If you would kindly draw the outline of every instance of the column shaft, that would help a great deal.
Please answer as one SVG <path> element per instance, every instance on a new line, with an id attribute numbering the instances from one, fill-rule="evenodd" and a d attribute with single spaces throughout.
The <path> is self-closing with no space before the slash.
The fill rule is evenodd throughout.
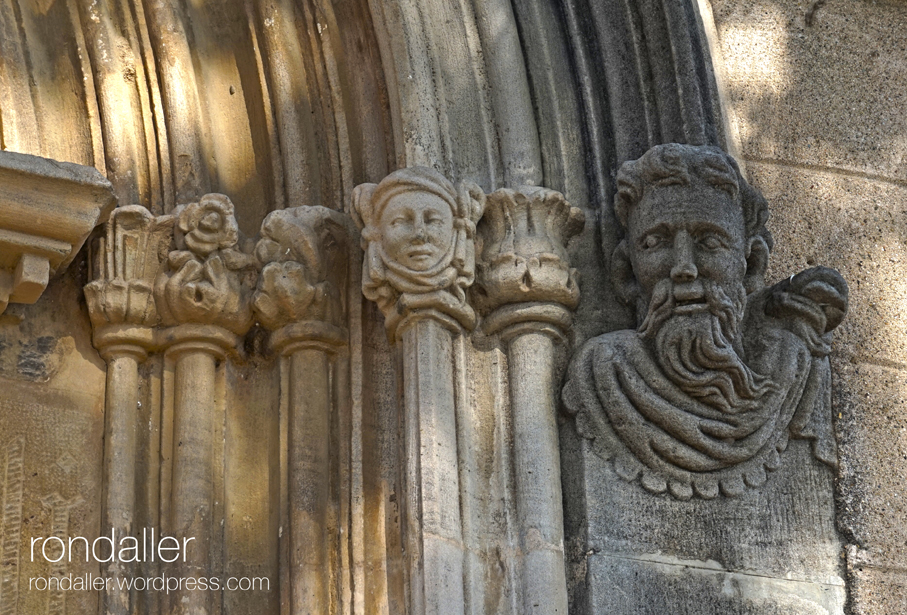
<path id="1" fill-rule="evenodd" d="M 136 430 L 138 395 L 138 357 L 130 352 L 114 352 L 108 357 L 106 397 L 105 462 L 104 466 L 106 490 L 103 527 L 109 537 L 109 530 L 113 528 L 118 542 L 122 537 L 132 535 L 135 507 Z M 107 615 L 130 615 L 130 596 L 128 590 L 121 591 L 115 581 L 103 595 L 104 611 Z M 104 565 L 105 575 L 109 578 L 125 577 L 131 568 L 130 564 L 115 561 Z"/>
<path id="2" fill-rule="evenodd" d="M 567 601 L 564 559 L 562 498 L 558 430 L 556 422 L 556 411 L 554 375 L 554 340 L 545 333 L 528 332 L 516 336 L 510 340 L 509 370 L 514 431 L 514 450 L 516 474 L 517 508 L 523 557 L 523 614 L 567 614 Z"/>
<path id="3" fill-rule="evenodd" d="M 290 571 L 292 615 L 325 614 L 330 612 L 330 593 L 331 574 L 328 545 L 328 509 L 330 501 L 330 427 L 332 400 L 329 356 L 324 350 L 302 349 L 294 351 L 290 357 L 289 414 L 289 445 Z"/>
<path id="4" fill-rule="evenodd" d="M 410 605 L 412 615 L 447 615 L 464 612 L 463 565 L 463 551 L 459 494 L 452 337 L 451 331 L 434 319 L 424 318 L 413 323 L 403 334 L 403 345 L 407 510 L 406 528 L 408 556 L 410 564 Z"/>
<path id="5" fill-rule="evenodd" d="M 183 564 L 183 550 L 174 564 L 182 577 L 209 577 L 209 552 L 213 538 L 214 476 L 214 424 L 216 413 L 215 386 L 217 357 L 208 350 L 184 350 L 178 354 L 175 365 L 173 459 L 171 498 L 171 530 L 182 546 L 184 537 L 195 539 L 188 543 Z M 198 590 L 181 590 L 171 594 L 172 614 L 177 615 L 207 615 L 211 613 L 209 596 L 213 592 Z"/>

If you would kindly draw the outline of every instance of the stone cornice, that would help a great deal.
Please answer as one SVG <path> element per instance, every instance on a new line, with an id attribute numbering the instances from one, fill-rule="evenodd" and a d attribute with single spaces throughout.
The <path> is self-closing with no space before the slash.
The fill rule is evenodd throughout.
<path id="1" fill-rule="evenodd" d="M 34 303 L 40 297 L 52 276 L 66 268 L 79 250 L 96 224 L 104 221 L 116 204 L 110 183 L 94 168 L 11 152 L 0 152 L 0 313 L 10 303 Z"/>

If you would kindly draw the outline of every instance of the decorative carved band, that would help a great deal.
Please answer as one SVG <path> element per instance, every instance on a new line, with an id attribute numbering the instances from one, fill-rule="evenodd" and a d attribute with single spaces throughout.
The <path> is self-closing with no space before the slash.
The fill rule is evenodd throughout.
<path id="1" fill-rule="evenodd" d="M 110 183 L 92 168 L 2 150 L 0 154 L 0 278 L 0 314 L 4 311 L 8 303 L 34 303 L 44 291 L 51 276 L 68 266 L 96 224 L 104 219 L 116 204 Z"/>

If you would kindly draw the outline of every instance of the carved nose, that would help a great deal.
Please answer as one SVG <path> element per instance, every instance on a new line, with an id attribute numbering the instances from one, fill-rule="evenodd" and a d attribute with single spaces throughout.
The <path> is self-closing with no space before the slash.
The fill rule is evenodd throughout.
<path id="1" fill-rule="evenodd" d="M 425 242 L 427 238 L 427 231 L 425 223 L 421 220 L 417 219 L 415 222 L 415 234 L 414 239 L 420 242 Z"/>
<path id="2" fill-rule="evenodd" d="M 675 261 L 670 273 L 672 281 L 676 283 L 692 282 L 698 277 L 698 270 L 695 264 L 692 239 L 688 233 L 683 231 L 677 234 L 675 241 Z"/>

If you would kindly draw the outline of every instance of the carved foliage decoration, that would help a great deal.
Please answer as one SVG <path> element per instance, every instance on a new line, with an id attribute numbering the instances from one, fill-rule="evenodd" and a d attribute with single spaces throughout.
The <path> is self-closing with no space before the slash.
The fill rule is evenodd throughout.
<path id="1" fill-rule="evenodd" d="M 245 334 L 255 318 L 271 330 L 287 328 L 277 339 L 316 335 L 335 345 L 346 343 L 343 323 L 350 238 L 356 232 L 348 215 L 322 207 L 303 207 L 274 211 L 264 219 L 257 244 L 244 240 L 239 233 L 231 201 L 222 194 L 207 194 L 197 202 L 178 207 L 173 214 L 155 217 L 142 206 L 124 206 L 113 211 L 105 233 L 93 244 L 93 280 L 84 288 L 95 333 L 95 344 L 130 342 L 152 350 L 173 342 L 159 328 L 186 324 L 213 325 L 238 335 Z M 316 329 L 302 327 L 289 331 L 288 324 L 319 323 Z"/>
<path id="2" fill-rule="evenodd" d="M 772 239 L 765 228 L 767 204 L 742 176 L 733 160 L 717 148 L 669 144 L 651 149 L 639 160 L 625 163 L 618 175 L 619 192 L 615 209 L 626 235 L 611 259 L 616 289 L 638 312 L 639 329 L 611 332 L 588 341 L 574 356 L 562 395 L 568 412 L 576 416 L 578 432 L 592 440 L 594 451 L 613 461 L 616 474 L 629 481 L 639 477 L 643 486 L 654 493 L 669 491 L 675 498 L 734 496 L 767 481 L 766 471 L 779 468 L 790 437 L 811 439 L 816 458 L 831 465 L 837 461 L 831 426 L 829 353 L 832 330 L 840 323 L 847 309 L 847 285 L 836 271 L 818 266 L 766 289 L 763 280 Z"/>
<path id="3" fill-rule="evenodd" d="M 346 252 L 350 231 L 348 218 L 339 212 L 318 206 L 277 210 L 266 217 L 261 228 L 261 236 L 255 248 L 255 255 L 264 266 L 253 299 L 255 314 L 264 326 L 273 330 L 300 321 L 321 321 L 336 325 L 342 325 L 342 285 L 336 282 L 345 280 Z"/>
<path id="4" fill-rule="evenodd" d="M 478 227 L 480 257 L 477 267 L 477 282 L 471 291 L 476 307 L 487 317 L 483 326 L 486 330 L 513 319 L 487 316 L 505 305 L 521 304 L 525 310 L 529 304 L 555 304 L 563 327 L 569 326 L 569 311 L 578 306 L 579 288 L 576 269 L 570 267 L 566 247 L 567 241 L 582 230 L 585 221 L 582 210 L 570 205 L 561 193 L 540 187 L 524 187 L 517 190 L 501 188 L 488 196 L 484 215 Z M 534 315 L 546 319 L 537 308 Z"/>
<path id="5" fill-rule="evenodd" d="M 176 221 L 174 236 L 176 250 L 170 252 L 167 259 L 167 268 L 157 278 L 154 292 L 162 323 L 168 326 L 187 323 L 213 324 L 237 334 L 244 334 L 252 324 L 251 295 L 255 280 L 255 258 L 240 249 L 240 240 L 232 202 L 223 194 L 207 194 L 197 202 L 181 206 L 174 213 Z"/>
<path id="6" fill-rule="evenodd" d="M 145 326 L 154 326 L 160 321 L 153 296 L 154 281 L 167 257 L 172 238 L 174 216 L 155 217 L 144 207 L 132 205 L 118 208 L 113 211 L 107 224 L 105 233 L 94 246 L 93 281 L 86 285 L 84 290 L 93 326 L 109 324 L 131 324 Z"/>
<path id="7" fill-rule="evenodd" d="M 402 319 L 417 310 L 433 310 L 470 331 L 476 324 L 475 312 L 468 304 L 465 291 L 473 283 L 475 275 L 475 226 L 484 211 L 485 195 L 475 184 L 462 184 L 457 188 L 436 171 L 421 166 L 397 170 L 379 183 L 358 185 L 353 194 L 353 216 L 361 231 L 362 246 L 366 253 L 363 274 L 363 294 L 378 305 L 384 314 L 389 335 L 393 338 Z"/>

